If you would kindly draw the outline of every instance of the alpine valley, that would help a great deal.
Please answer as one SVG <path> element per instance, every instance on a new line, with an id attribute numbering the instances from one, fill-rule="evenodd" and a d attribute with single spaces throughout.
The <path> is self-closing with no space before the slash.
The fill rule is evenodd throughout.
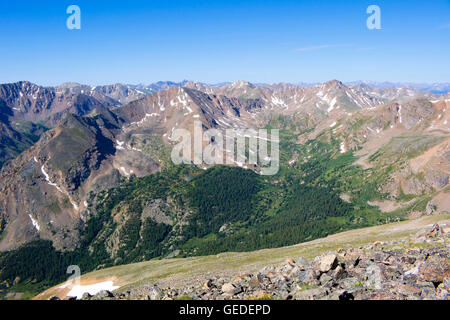
<path id="1" fill-rule="evenodd" d="M 0 298 L 29 298 L 65 280 L 68 265 L 78 265 L 83 273 L 148 260 L 213 255 L 225 252 L 243 252 L 294 245 L 349 230 L 449 213 L 450 135 L 450 89 L 448 84 L 421 85 L 357 82 L 347 84 L 334 80 L 318 84 L 254 84 L 244 81 L 211 85 L 195 82 L 160 82 L 149 85 L 121 85 L 92 86 L 70 83 L 55 87 L 42 87 L 26 81 L 0 85 Z M 175 129 L 193 130 L 193 121 L 200 121 L 205 129 L 279 129 L 280 151 L 280 170 L 273 176 L 259 175 L 257 167 L 244 163 L 222 166 L 173 165 L 170 155 L 174 144 L 171 135 Z"/>

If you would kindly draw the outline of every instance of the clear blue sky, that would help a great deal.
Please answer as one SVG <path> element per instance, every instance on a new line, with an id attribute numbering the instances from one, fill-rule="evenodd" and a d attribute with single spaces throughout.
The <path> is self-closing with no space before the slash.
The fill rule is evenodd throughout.
<path id="1" fill-rule="evenodd" d="M 89 84 L 130 83 L 149 83 L 160 80 L 178 81 L 186 79 L 211 83 L 242 79 L 254 82 L 313 82 L 334 79 L 345 81 L 360 80 L 426 82 L 450 82 L 450 0 L 326 1 L 247 0 L 241 1 L 228 0 L 92 1 L 77 0 L 33 1 L 0 1 L 0 83 L 27 80 L 43 85 L 54 85 L 70 81 Z M 82 30 L 68 30 L 66 26 L 66 9 L 71 3 L 81 7 Z M 366 26 L 366 7 L 376 3 L 381 9 L 381 30 L 368 30 Z"/>

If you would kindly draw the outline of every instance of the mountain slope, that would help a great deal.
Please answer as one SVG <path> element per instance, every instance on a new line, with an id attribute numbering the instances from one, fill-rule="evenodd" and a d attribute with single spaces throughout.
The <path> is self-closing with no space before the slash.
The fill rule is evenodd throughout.
<path id="1" fill-rule="evenodd" d="M 199 288 L 211 278 L 218 277 L 222 278 L 236 276 L 236 274 L 255 273 L 263 269 L 282 263 L 288 259 L 301 257 L 309 260 L 319 255 L 324 254 L 332 250 L 339 250 L 362 247 L 376 242 L 397 241 L 400 245 L 402 240 L 407 240 L 414 237 L 418 232 L 435 223 L 448 227 L 450 222 L 448 215 L 425 217 L 421 219 L 350 231 L 333 235 L 328 237 L 288 247 L 248 252 L 235 253 L 231 252 L 218 255 L 180 259 L 153 260 L 139 263 L 114 267 L 96 271 L 82 275 L 80 285 L 82 286 L 111 281 L 115 287 L 122 287 L 117 291 L 124 292 L 128 290 L 137 291 L 143 294 L 156 285 L 161 288 L 169 287 L 174 288 Z M 64 283 L 53 287 L 37 295 L 34 299 L 41 300 L 49 299 L 52 295 L 64 298 L 72 288 Z M 414 243 L 409 245 L 414 248 Z"/>
<path id="2" fill-rule="evenodd" d="M 64 264 L 79 264 L 84 270 L 163 257 L 207 255 L 228 251 L 244 251 L 284 246 L 321 237 L 337 232 L 448 211 L 449 151 L 448 101 L 445 97 L 396 99 L 390 102 L 335 81 L 303 88 L 288 84 L 256 85 L 242 81 L 218 86 L 191 83 L 154 92 L 124 105 L 95 106 L 91 104 L 65 107 L 48 119 L 59 121 L 57 126 L 43 134 L 38 142 L 3 167 L 0 178 L 0 250 L 18 249 L 3 256 L 9 266 L 0 279 L 11 283 L 17 275 L 26 281 L 53 284 L 65 276 Z M 274 176 L 259 176 L 257 167 L 235 161 L 232 167 L 201 165 L 174 166 L 169 157 L 174 143 L 172 135 L 175 129 L 186 129 L 192 134 L 194 121 L 200 121 L 203 129 L 232 129 L 263 128 L 280 130 L 280 171 Z M 3 112 L 5 128 L 13 136 L 17 116 L 13 108 L 16 99 L 9 99 Z M 40 273 L 41 266 L 25 266 L 31 257 L 40 261 L 40 250 L 51 255 L 47 262 L 52 273 L 46 276 Z M 77 85 L 68 85 L 66 96 L 87 97 Z M 43 108 L 47 100 L 43 98 L 27 111 Z M 12 256 L 17 263 L 10 264 Z"/>
<path id="3" fill-rule="evenodd" d="M 7 224 L 0 245 L 2 250 L 15 248 L 22 243 L 38 238 L 51 239 L 58 249 L 73 248 L 79 240 L 78 230 L 86 200 L 91 187 L 101 188 L 110 187 L 119 182 L 119 175 L 106 165 L 102 166 L 105 161 L 115 152 L 112 140 L 118 123 L 109 123 L 104 117 L 83 118 L 68 114 L 62 120 L 59 126 L 45 133 L 37 143 L 12 162 L 7 164 L 1 171 L 0 188 L 1 197 L 0 216 Z M 107 179 L 102 177 L 108 175 L 112 177 Z"/>

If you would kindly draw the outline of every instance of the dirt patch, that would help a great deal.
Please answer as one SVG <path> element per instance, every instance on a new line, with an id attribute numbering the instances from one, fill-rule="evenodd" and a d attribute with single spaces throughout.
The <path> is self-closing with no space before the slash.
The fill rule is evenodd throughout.
<path id="1" fill-rule="evenodd" d="M 416 200 L 414 199 L 411 200 L 407 202 L 405 202 L 399 203 L 399 202 L 387 200 L 383 201 L 368 201 L 367 203 L 372 206 L 377 206 L 383 212 L 391 212 L 396 210 L 402 208 L 406 207 L 411 204 Z"/>

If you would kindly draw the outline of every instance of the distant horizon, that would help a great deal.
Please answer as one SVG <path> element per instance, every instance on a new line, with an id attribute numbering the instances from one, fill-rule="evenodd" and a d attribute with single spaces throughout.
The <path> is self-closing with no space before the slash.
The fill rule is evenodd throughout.
<path id="1" fill-rule="evenodd" d="M 216 83 L 236 79 L 244 79 L 253 83 L 297 83 L 299 78 L 306 83 L 321 83 L 333 78 L 346 83 L 361 79 L 372 79 L 377 83 L 389 78 L 392 83 L 450 83 L 450 0 L 375 1 L 361 0 L 324 1 L 260 0 L 196 0 L 146 1 L 134 0 L 124 1 L 88 0 L 64 1 L 57 0 L 37 1 L 24 0 L 19 2 L 0 1 L 0 40 L 3 49 L 0 53 L 0 83 L 10 83 L 24 79 L 47 86 L 69 82 L 85 83 L 89 85 L 113 83 L 153 83 L 163 78 L 181 81 L 181 77 L 191 79 L 201 79 L 203 83 Z M 70 15 L 66 12 L 71 4 L 80 7 L 80 30 L 71 30 L 67 25 Z M 380 28 L 368 28 L 368 22 L 371 14 L 366 12 L 372 4 L 380 8 Z"/>
<path id="2" fill-rule="evenodd" d="M 69 81 L 53 84 L 43 84 L 29 80 L 24 79 L 22 80 L 7 82 L 1 82 L 0 84 L 12 84 L 22 82 L 28 82 L 41 87 L 58 87 L 67 84 L 85 85 L 93 87 L 98 86 L 121 85 L 137 86 L 141 85 L 146 86 L 150 86 L 159 83 L 170 83 L 179 84 L 185 82 L 197 83 L 212 86 L 231 84 L 241 81 L 256 85 L 271 85 L 284 84 L 312 86 L 333 81 L 338 81 L 346 85 L 354 85 L 362 83 L 366 84 L 383 85 L 381 84 L 392 85 L 424 86 L 443 85 L 450 85 L 450 81 L 438 82 L 419 82 L 397 81 L 392 81 L 386 80 L 382 81 L 364 80 L 343 81 L 338 79 L 332 79 L 315 82 L 298 81 L 292 82 L 287 81 L 275 82 L 255 82 L 244 79 L 240 79 L 231 81 L 223 81 L 212 83 L 190 79 L 176 80 L 157 80 L 149 83 L 133 82 L 122 82 L 100 83 L 86 83 L 74 81 Z"/>

